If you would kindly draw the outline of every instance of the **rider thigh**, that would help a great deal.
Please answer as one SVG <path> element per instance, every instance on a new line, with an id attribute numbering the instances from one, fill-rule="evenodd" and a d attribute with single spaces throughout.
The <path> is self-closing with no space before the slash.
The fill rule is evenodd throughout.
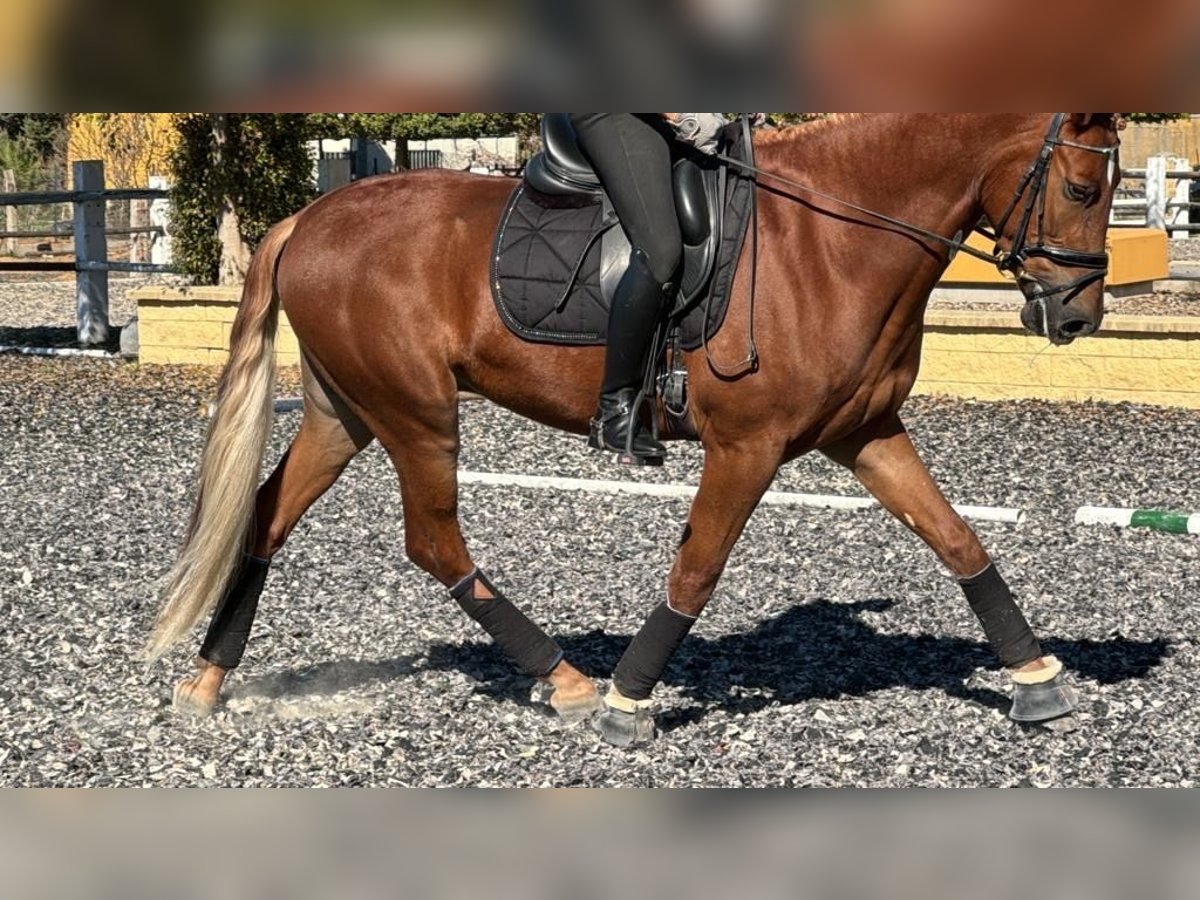
<path id="1" fill-rule="evenodd" d="M 651 272 L 661 284 L 674 279 L 682 258 L 682 240 L 675 207 L 671 173 L 671 155 L 666 125 L 634 113 L 578 113 L 570 116 L 581 149 L 596 170 L 633 247 L 645 252 Z"/>

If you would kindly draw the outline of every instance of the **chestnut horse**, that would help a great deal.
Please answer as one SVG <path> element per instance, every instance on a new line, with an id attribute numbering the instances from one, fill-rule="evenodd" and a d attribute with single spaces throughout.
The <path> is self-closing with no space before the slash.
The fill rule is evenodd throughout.
<path id="1" fill-rule="evenodd" d="M 1081 114 L 851 115 L 756 135 L 758 216 L 753 305 L 749 251 L 744 251 L 724 326 L 709 344 L 713 359 L 731 361 L 744 355 L 752 310 L 758 364 L 731 378 L 698 351 L 687 354 L 690 430 L 705 450 L 703 472 L 661 604 L 631 644 L 642 697 L 618 680 L 606 703 L 549 639 L 478 572 L 464 543 L 457 512 L 458 394 L 467 389 L 538 422 L 586 435 L 601 376 L 602 348 L 529 344 L 509 332 L 495 311 L 488 278 L 493 233 L 514 180 L 441 171 L 402 173 L 360 181 L 325 196 L 273 228 L 255 253 L 245 286 L 202 463 L 196 505 L 148 651 L 153 658 L 187 635 L 202 615 L 216 609 L 197 673 L 175 689 L 178 706 L 211 711 L 227 671 L 240 660 L 268 564 L 304 513 L 373 438 L 384 446 L 399 473 L 408 559 L 440 581 L 526 671 L 544 680 L 550 706 L 567 717 L 592 713 L 607 740 L 626 745 L 653 735 L 647 695 L 685 631 L 654 624 L 664 607 L 679 621 L 697 617 L 712 594 L 736 539 L 781 465 L 815 448 L 849 468 L 886 509 L 924 540 L 961 583 L 989 641 L 1014 681 L 1013 719 L 1035 721 L 1065 717 L 1072 704 L 1057 661 L 1042 651 L 975 534 L 945 500 L 910 441 L 898 412 L 918 375 L 925 305 L 961 236 L 985 220 L 996 233 L 996 263 L 1014 274 L 1026 299 L 1022 322 L 1057 345 L 1094 332 L 1102 321 L 1106 231 L 1116 177 L 1117 115 Z M 272 417 L 273 343 L 281 303 L 303 348 L 304 412 L 297 436 L 267 481 L 257 484 Z"/>

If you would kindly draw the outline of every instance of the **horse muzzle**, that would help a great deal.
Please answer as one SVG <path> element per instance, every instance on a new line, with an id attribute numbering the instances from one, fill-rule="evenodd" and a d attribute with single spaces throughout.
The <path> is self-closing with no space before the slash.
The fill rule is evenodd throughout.
<path id="1" fill-rule="evenodd" d="M 1060 346 L 1069 344 L 1077 338 L 1089 336 L 1098 330 L 1102 313 L 1091 314 L 1053 296 L 1032 292 L 1026 296 L 1026 302 L 1020 314 L 1021 322 L 1026 329 L 1034 334 L 1049 339 L 1051 343 Z"/>

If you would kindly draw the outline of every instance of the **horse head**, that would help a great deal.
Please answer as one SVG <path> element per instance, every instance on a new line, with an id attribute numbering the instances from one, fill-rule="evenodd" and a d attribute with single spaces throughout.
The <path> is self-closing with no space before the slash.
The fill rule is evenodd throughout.
<path id="1" fill-rule="evenodd" d="M 983 183 L 982 205 L 986 219 L 993 226 L 1001 268 L 1013 274 L 1026 300 L 1020 319 L 1028 330 L 1061 346 L 1097 331 L 1103 316 L 1103 284 L 1107 269 L 1106 235 L 1114 191 L 1119 180 L 1118 131 L 1124 126 L 1119 114 L 1104 113 L 1055 114 L 1031 163 L 1029 134 L 1019 135 L 1001 156 L 1003 160 Z"/>

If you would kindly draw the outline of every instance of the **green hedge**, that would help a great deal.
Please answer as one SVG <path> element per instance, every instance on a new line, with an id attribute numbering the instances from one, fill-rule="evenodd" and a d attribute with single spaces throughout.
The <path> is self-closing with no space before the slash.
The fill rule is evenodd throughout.
<path id="1" fill-rule="evenodd" d="M 253 248 L 274 223 L 299 210 L 313 199 L 312 176 L 313 162 L 305 142 L 308 136 L 307 116 L 296 114 L 228 114 L 228 142 L 219 166 L 212 114 L 180 114 L 174 122 L 181 138 L 170 160 L 173 180 L 173 238 L 176 263 L 181 271 L 203 284 L 216 282 L 221 252 L 216 232 L 224 197 L 229 197 L 238 215 L 242 238 Z"/>

